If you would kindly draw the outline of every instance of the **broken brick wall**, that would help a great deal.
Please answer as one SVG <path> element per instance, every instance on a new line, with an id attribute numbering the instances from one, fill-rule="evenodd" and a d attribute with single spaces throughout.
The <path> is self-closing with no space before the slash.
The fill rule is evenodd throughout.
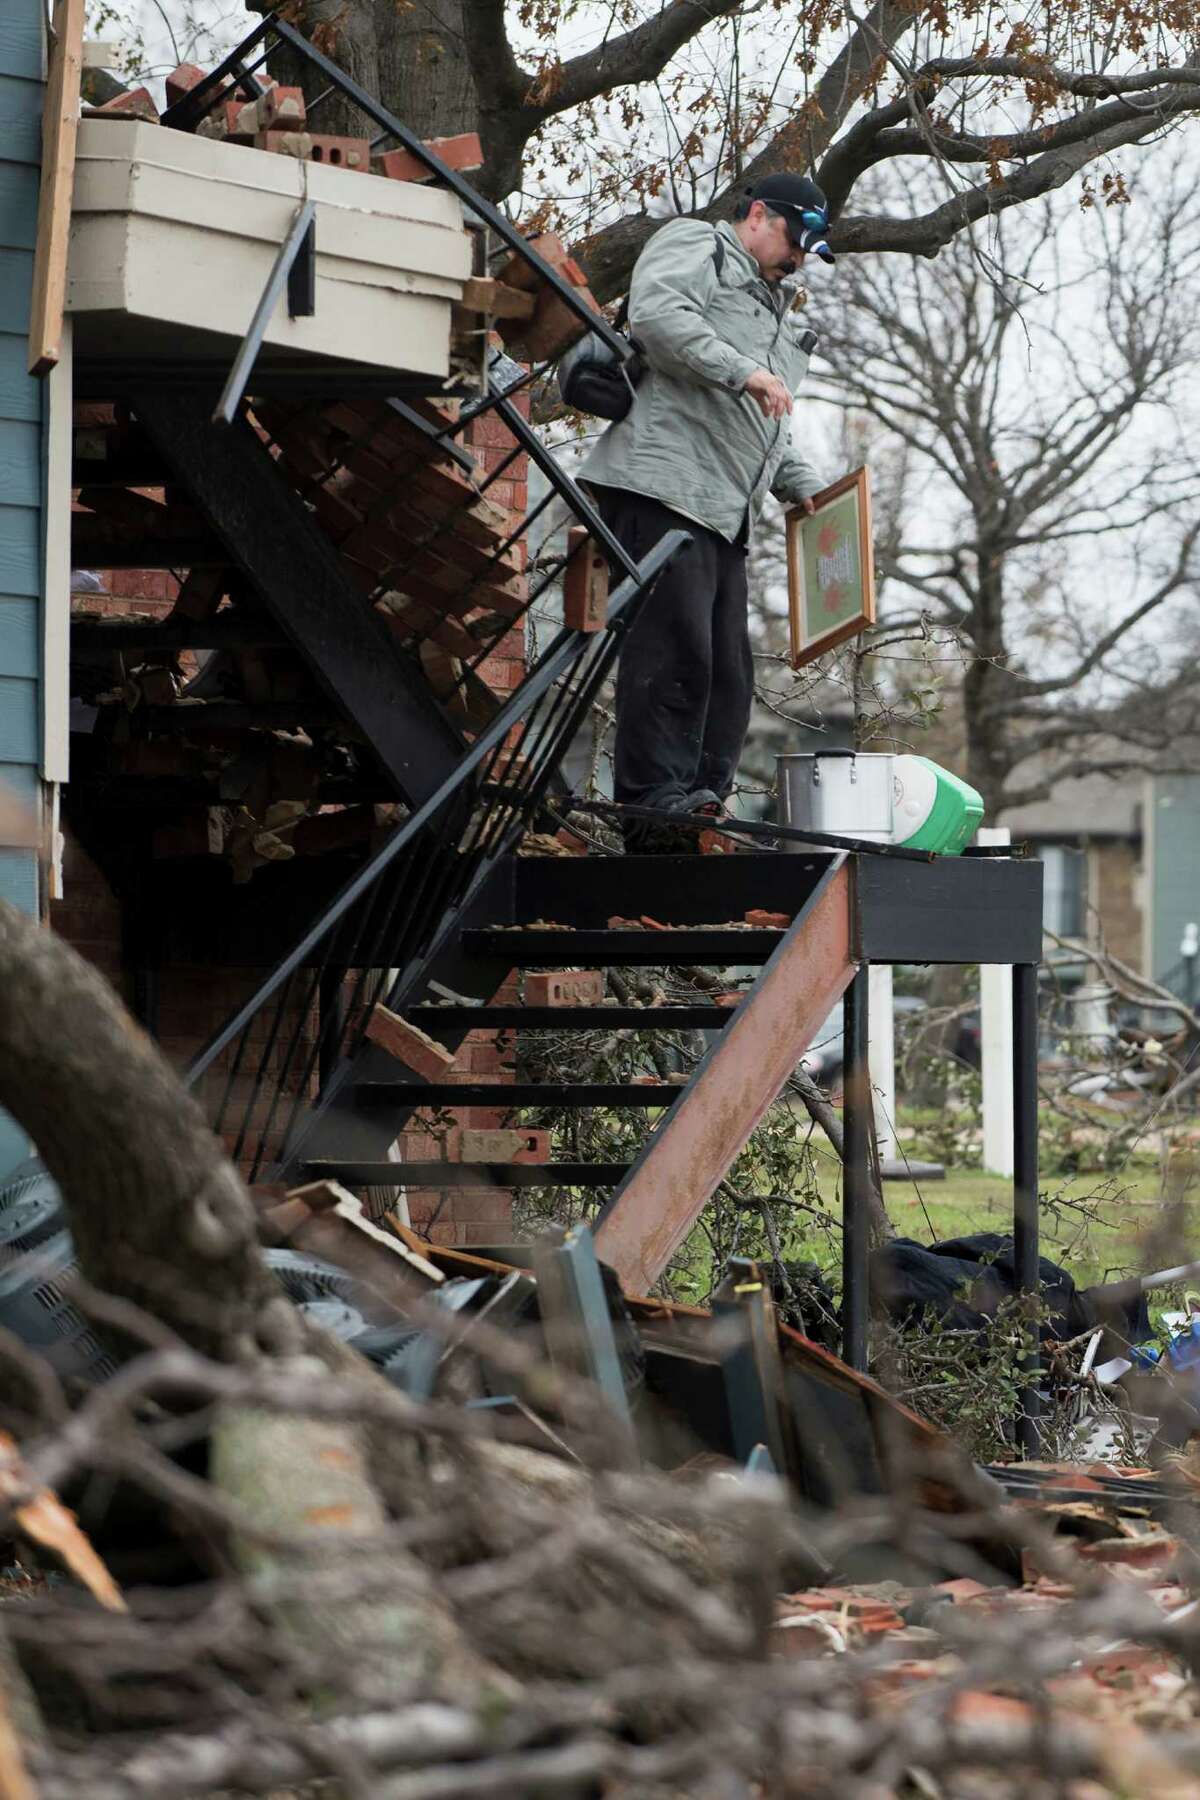
<path id="1" fill-rule="evenodd" d="M 183 1068 L 253 991 L 264 971 L 214 967 L 178 966 L 155 971 L 150 1025 L 175 1067 Z M 99 868 L 67 830 L 62 898 L 52 904 L 50 924 L 111 980 L 131 1007 L 138 1001 L 135 971 L 127 966 L 122 903 Z M 432 1224 L 433 1237 L 446 1245 L 502 1241 L 509 1235 L 511 1207 L 507 1190 L 455 1190 L 408 1194 L 414 1227 Z M 116 569 L 99 571 L 73 595 L 73 611 L 101 617 L 168 616 L 180 586 L 176 577 L 164 570 Z M 498 1082 L 512 1079 L 512 1041 L 504 1048 L 493 1034 L 474 1033 L 464 1046 L 448 1079 Z M 495 647 L 478 670 L 482 679 L 502 700 L 521 684 L 525 663 L 525 634 L 518 622 Z M 497 469 L 515 446 L 504 425 L 487 415 L 473 422 L 464 437 L 485 476 Z M 528 510 L 526 458 L 521 456 L 490 486 L 487 497 L 510 514 L 514 531 Z M 455 1135 L 434 1131 L 424 1121 L 403 1134 L 403 1154 L 410 1159 L 459 1158 Z M 496 1128 L 506 1123 L 500 1110 L 475 1108 L 461 1116 L 460 1123 L 469 1128 Z M 111 424 L 111 407 L 78 406 L 77 431 Z M 222 1063 L 212 1071 L 202 1097 L 210 1115 L 219 1103 L 227 1072 Z M 268 1027 L 265 1019 L 248 1044 L 248 1056 L 257 1058 Z M 235 1111 L 227 1137 L 231 1149 L 242 1113 Z M 258 1102 L 251 1126 L 263 1123 L 263 1106 Z M 272 942 L 263 952 L 273 957 L 284 947 Z M 511 985 L 497 998 L 516 997 Z"/>
<path id="2" fill-rule="evenodd" d="M 511 1190 L 490 1188 L 478 1189 L 456 1188 L 437 1191 L 410 1189 L 407 1195 L 412 1227 L 441 1245 L 462 1246 L 507 1242 L 511 1236 Z M 469 1033 L 446 1079 L 453 1082 L 511 1082 L 514 1077 L 515 1040 L 512 1034 Z M 404 1160 L 493 1160 L 462 1156 L 462 1136 L 427 1115 L 417 1115 L 401 1137 Z M 515 625 L 480 666 L 479 675 L 502 698 L 519 686 L 525 668 L 525 633 L 522 625 Z M 468 427 L 465 438 L 485 479 L 496 471 L 512 453 L 515 441 L 505 425 L 491 414 L 483 414 Z M 527 458 L 522 455 L 491 483 L 487 497 L 512 515 L 514 524 L 528 513 Z M 501 1108 L 471 1108 L 454 1116 L 466 1130 L 501 1129 L 509 1123 Z M 512 975 L 493 998 L 496 1005 L 517 1001 L 517 979 Z M 528 397 L 522 394 L 519 404 L 528 413 Z"/>

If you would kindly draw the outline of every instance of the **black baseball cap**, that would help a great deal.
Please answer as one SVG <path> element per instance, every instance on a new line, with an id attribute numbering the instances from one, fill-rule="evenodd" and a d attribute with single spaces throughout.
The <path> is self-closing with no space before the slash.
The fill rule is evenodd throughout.
<path id="1" fill-rule="evenodd" d="M 811 248 L 813 232 L 822 232 L 828 227 L 828 209 L 824 193 L 810 177 L 786 172 L 781 172 L 761 179 L 747 190 L 747 198 L 765 203 L 785 218 L 790 238 L 800 249 Z"/>

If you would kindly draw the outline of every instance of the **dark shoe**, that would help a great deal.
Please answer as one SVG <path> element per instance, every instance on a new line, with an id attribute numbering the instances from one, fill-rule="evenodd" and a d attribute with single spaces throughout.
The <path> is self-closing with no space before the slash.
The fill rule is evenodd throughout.
<path id="1" fill-rule="evenodd" d="M 621 830 L 626 854 L 666 855 L 683 853 L 696 848 L 700 832 L 687 826 L 673 824 L 669 815 L 688 810 L 687 800 L 680 798 L 662 803 L 657 808 L 664 816 L 652 819 L 631 818 L 622 821 Z"/>
<path id="2" fill-rule="evenodd" d="M 723 817 L 726 812 L 725 801 L 711 789 L 703 789 L 694 792 L 687 797 L 682 809 L 690 813 L 703 813 L 706 817 L 717 818 Z"/>

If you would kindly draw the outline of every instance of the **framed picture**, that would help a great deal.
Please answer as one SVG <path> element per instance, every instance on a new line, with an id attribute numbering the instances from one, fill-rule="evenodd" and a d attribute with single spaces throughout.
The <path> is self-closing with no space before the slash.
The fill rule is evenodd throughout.
<path id="1" fill-rule="evenodd" d="M 869 474 L 865 466 L 844 477 L 813 497 L 814 511 L 810 516 L 797 506 L 785 515 L 788 569 L 792 667 L 797 668 L 826 653 L 875 622 L 874 566 Z"/>

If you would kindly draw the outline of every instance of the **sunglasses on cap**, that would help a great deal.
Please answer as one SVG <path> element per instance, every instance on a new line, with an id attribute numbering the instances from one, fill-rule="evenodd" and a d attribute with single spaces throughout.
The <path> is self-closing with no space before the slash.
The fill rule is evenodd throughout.
<path id="1" fill-rule="evenodd" d="M 798 219 L 808 231 L 825 231 L 829 226 L 828 208 L 799 208 L 788 202 L 767 200 L 765 203 L 770 211 Z"/>

